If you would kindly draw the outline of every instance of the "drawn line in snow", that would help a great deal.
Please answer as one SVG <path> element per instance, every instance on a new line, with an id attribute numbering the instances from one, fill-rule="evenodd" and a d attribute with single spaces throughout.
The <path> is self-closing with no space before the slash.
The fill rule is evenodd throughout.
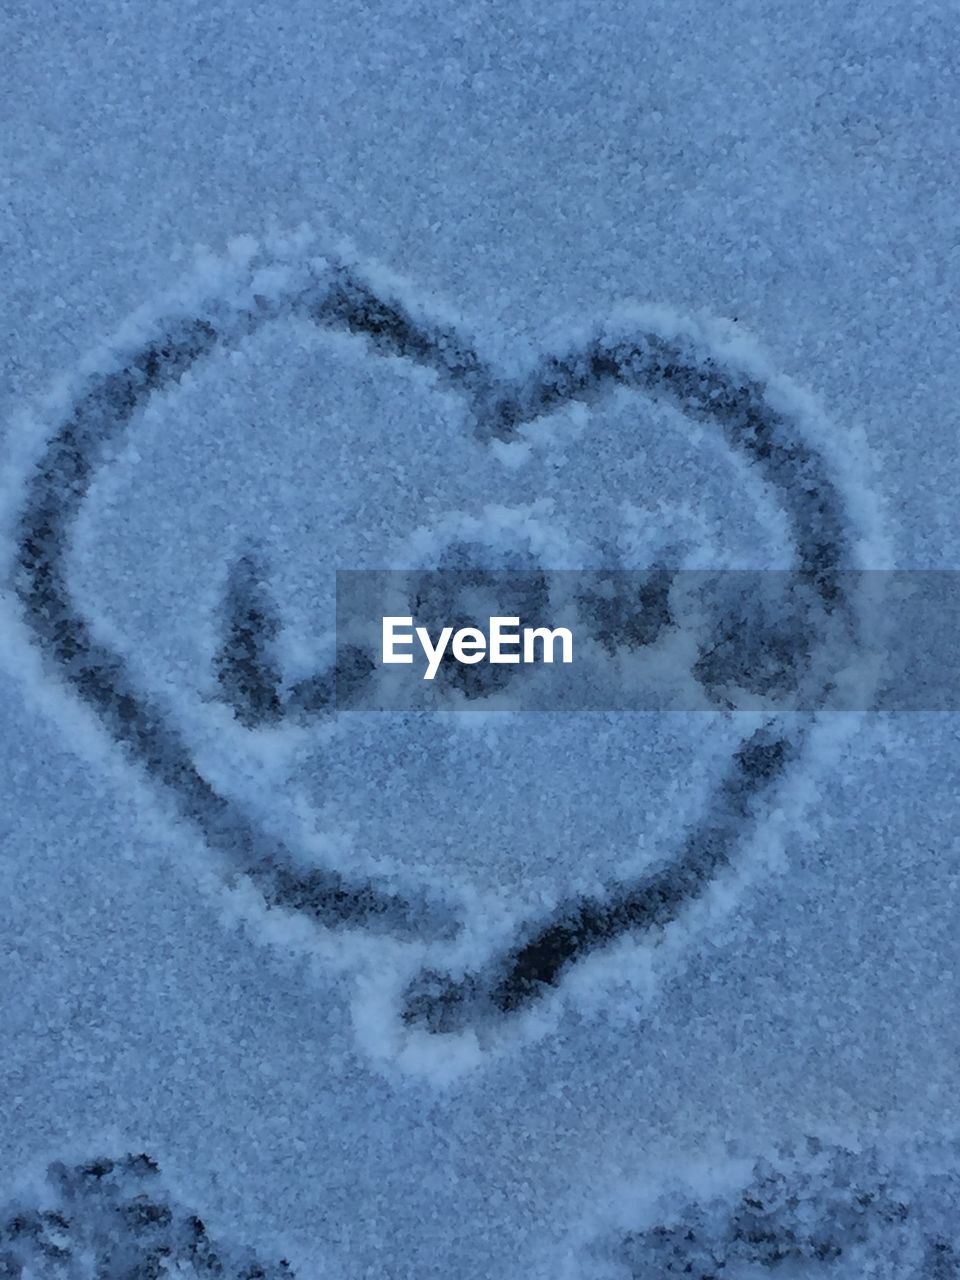
<path id="1" fill-rule="evenodd" d="M 759 800 L 783 774 L 798 752 L 798 744 L 765 728 L 752 735 L 736 753 L 734 767 L 713 798 L 709 820 L 690 836 L 671 865 L 661 873 L 620 887 L 607 898 L 581 898 L 564 905 L 543 927 L 484 973 L 455 980 L 435 972 L 423 973 L 407 993 L 403 1017 L 407 1024 L 418 1024 L 433 1032 L 455 1032 L 492 1014 L 517 1012 L 559 981 L 564 971 L 582 955 L 626 933 L 661 929 L 675 920 L 685 904 L 699 895 L 729 860 L 746 827 L 756 815 Z"/>
<path id="2" fill-rule="evenodd" d="M 153 337 L 116 358 L 115 371 L 91 377 L 48 442 L 31 478 L 19 536 L 17 590 L 34 636 L 55 670 L 98 715 L 110 734 L 176 795 L 183 813 L 255 884 L 266 902 L 308 916 L 323 926 L 357 928 L 425 941 L 452 940 L 462 927 L 453 906 L 425 895 L 401 897 L 328 868 L 304 872 L 284 845 L 264 833 L 200 774 L 181 735 L 134 682 L 121 657 L 97 641 L 72 596 L 66 573 L 67 536 L 107 446 L 128 432 L 149 400 L 219 348 L 227 348 L 282 313 L 308 317 L 321 328 L 361 336 L 373 356 L 397 358 L 432 369 L 441 385 L 466 398 L 477 434 L 487 441 L 512 439 L 523 425 L 573 402 L 595 403 L 619 386 L 671 404 L 693 421 L 710 425 L 776 489 L 790 523 L 798 565 L 828 613 L 856 620 L 839 568 L 849 550 L 847 513 L 828 467 L 789 413 L 772 405 L 764 382 L 726 365 L 697 338 L 647 330 L 629 335 L 601 331 L 577 348 L 546 357 L 525 378 L 499 378 L 453 327 L 417 318 L 405 303 L 379 294 L 354 267 L 324 262 L 288 291 L 254 293 L 235 303 L 222 296 L 188 315 L 170 315 L 153 325 Z M 558 983 L 571 963 L 624 933 L 644 934 L 670 923 L 729 863 L 764 797 L 799 755 L 802 735 L 784 733 L 772 722 L 742 742 L 703 828 L 690 837 L 664 871 L 641 881 L 615 884 L 604 898 L 570 901 L 546 921 L 530 926 L 501 960 L 461 979 L 425 971 L 409 990 L 403 1018 L 432 1031 L 453 1030 L 487 1014 L 516 1011 Z M 248 566 L 240 566 L 232 608 L 234 633 L 220 669 L 221 684 L 251 723 L 265 708 L 242 704 L 255 690 L 268 616 L 250 600 Z M 321 677 L 298 692 L 305 713 L 325 707 L 330 693 Z M 267 717 L 278 712 L 263 684 Z"/>

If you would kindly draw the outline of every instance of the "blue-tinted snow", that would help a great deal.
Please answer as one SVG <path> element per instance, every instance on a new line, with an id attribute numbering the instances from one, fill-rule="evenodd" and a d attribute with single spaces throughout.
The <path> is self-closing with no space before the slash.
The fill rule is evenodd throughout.
<path id="1" fill-rule="evenodd" d="M 680 316 L 717 315 L 746 331 L 745 353 L 815 394 L 808 414 L 876 563 L 955 568 L 960 454 L 954 376 L 958 330 L 957 29 L 951 6 L 735 4 L 197 7 L 13 6 L 2 17 L 2 404 L 12 460 L 4 492 L 4 539 L 22 475 L 50 417 L 41 398 L 84 363 L 105 368 L 114 336 L 155 320 L 163 294 L 237 289 L 249 243 L 309 222 L 320 255 L 349 237 L 355 259 L 401 277 L 414 306 L 453 319 L 505 373 L 625 303 L 662 304 Z M 855 1147 L 880 1138 L 923 1169 L 925 1140 L 957 1129 L 957 731 L 951 719 L 848 720 L 820 739 L 820 767 L 799 772 L 731 879 L 656 950 L 615 949 L 506 1040 L 441 1043 L 407 1034 L 396 1020 L 396 987 L 415 966 L 406 950 L 327 937 L 264 909 L 242 884 L 228 890 L 194 830 L 40 665 L 9 600 L 4 607 L 0 832 L 3 848 L 0 1130 L 5 1204 L 50 1163 L 147 1150 L 212 1234 L 313 1275 L 502 1277 L 590 1273 L 598 1237 L 641 1230 L 659 1176 L 714 1161 L 731 1194 L 744 1182 L 721 1158 L 728 1140 L 750 1156 L 813 1134 Z M 76 595 L 154 691 L 176 705 L 209 774 L 241 791 L 303 849 L 403 874 L 419 834 L 428 878 L 441 884 L 448 845 L 424 796 L 457 800 L 475 848 L 491 822 L 515 831 L 525 860 L 459 858 L 457 885 L 484 898 L 488 930 L 527 895 L 553 891 L 522 804 L 521 734 L 497 758 L 496 728 L 459 723 L 442 729 L 453 755 L 487 751 L 503 785 L 457 791 L 441 774 L 404 793 L 360 732 L 338 753 L 333 796 L 312 790 L 314 740 L 210 731 L 212 624 L 232 548 L 255 538 L 288 623 L 286 662 L 309 671 L 323 638 L 322 515 L 349 509 L 340 556 L 400 556 L 496 503 L 564 541 L 571 525 L 613 518 L 570 474 L 601 470 L 590 450 L 621 430 L 614 399 L 586 434 L 576 408 L 556 416 L 555 437 L 447 454 L 432 446 L 462 410 L 425 375 L 370 362 L 351 340 L 280 317 L 149 408 L 139 433 L 99 475 L 76 528 L 70 563 Z M 737 505 L 723 502 L 728 472 L 695 468 L 686 434 L 659 448 L 634 443 L 651 483 L 637 500 L 619 471 L 603 475 L 628 540 L 657 536 L 656 502 L 670 503 L 674 542 L 776 555 L 783 519 L 755 476 L 738 476 Z M 597 835 L 619 845 L 640 801 L 607 770 L 587 805 L 575 762 L 555 773 L 540 811 L 595 858 Z M 650 840 L 696 808 L 712 760 L 700 726 L 681 790 L 673 770 L 631 770 L 661 803 L 644 818 Z M 361 478 L 345 488 L 332 473 L 350 431 L 365 433 Z M 388 484 L 376 464 L 385 457 L 424 491 Z M 304 447 L 321 415 L 343 433 Z M 644 421 L 669 433 L 671 408 L 651 406 Z M 570 848 L 561 875 L 596 875 Z M 561 724 L 533 742 L 571 746 Z M 615 723 L 605 749 L 622 768 Z M 529 510 L 547 488 L 553 509 Z"/>

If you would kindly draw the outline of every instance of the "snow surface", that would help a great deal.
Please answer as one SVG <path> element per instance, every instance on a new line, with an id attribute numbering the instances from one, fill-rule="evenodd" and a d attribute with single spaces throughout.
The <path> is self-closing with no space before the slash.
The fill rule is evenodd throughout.
<path id="1" fill-rule="evenodd" d="M 280 620 L 274 655 L 286 691 L 330 659 L 333 569 L 430 565 L 458 540 L 528 553 L 549 567 L 645 566 L 668 553 L 685 566 L 780 567 L 796 563 L 794 516 L 810 504 L 683 404 L 623 387 L 525 419 L 502 441 L 476 429 L 489 390 L 524 396 L 544 355 L 651 332 L 741 382 L 754 379 L 835 490 L 848 566 L 957 568 L 958 125 L 956 14 L 953 5 L 699 3 L 204 6 L 11 4 L 0 17 L 6 65 L 0 136 L 0 281 L 4 298 L 0 825 L 6 891 L 0 910 L 0 1275 L 88 1275 L 112 1231 L 121 1244 L 103 1275 L 148 1262 L 101 1193 L 63 1210 L 64 1192 L 94 1160 L 149 1154 L 176 1215 L 197 1214 L 238 1277 L 248 1250 L 301 1276 L 510 1277 L 656 1274 L 652 1230 L 694 1220 L 727 1249 L 725 1276 L 800 1275 L 956 1275 L 957 972 L 956 776 L 960 746 L 953 716 L 778 718 L 797 756 L 744 822 L 731 859 L 665 928 L 623 938 L 578 962 L 544 998 L 507 1017 L 479 1008 L 441 1034 L 401 1018 L 405 995 L 425 974 L 481 975 L 559 904 L 656 871 L 710 816 L 734 753 L 759 720 L 738 716 L 345 717 L 244 727 L 223 700 L 216 667 L 232 566 L 250 554 Z M 27 605 L 17 544 L 38 472 L 78 403 L 107 442 L 81 493 L 57 482 L 65 579 L 97 653 L 110 652 L 166 738 L 132 725 L 125 746 Z M 423 905 L 405 927 L 333 929 L 265 896 L 230 854 L 246 840 L 255 854 L 276 847 L 295 869 L 331 868 Z M 483 365 L 475 385 L 313 315 L 344 262 L 353 279 Z M 765 1159 L 799 1187 L 805 1245 L 776 1259 L 731 1247 L 739 1197 Z M 168 342 L 178 319 L 215 328 L 220 339 L 112 429 L 103 384 L 156 338 Z M 22 1206 L 53 1212 L 75 1219 L 70 1262 L 5 1233 Z M 912 1213 L 893 1246 L 889 1215 L 864 1234 L 850 1222 L 850 1203 L 894 1178 Z M 190 814 L 188 776 L 226 801 L 220 829 L 205 790 Z M 200 1268 L 180 1238 L 163 1265 Z M 816 1254 L 821 1227 L 846 1253 Z"/>

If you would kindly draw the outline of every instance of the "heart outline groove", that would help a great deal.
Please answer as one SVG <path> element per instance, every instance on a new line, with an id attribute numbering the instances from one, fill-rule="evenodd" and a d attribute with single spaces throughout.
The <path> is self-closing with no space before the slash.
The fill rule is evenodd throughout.
<path id="1" fill-rule="evenodd" d="M 858 614 L 839 567 L 852 555 L 852 522 L 826 462 L 788 409 L 776 405 L 763 378 L 726 365 L 697 332 L 651 327 L 630 333 L 597 327 L 581 344 L 542 357 L 523 377 L 498 376 L 451 323 L 427 315 L 395 286 L 371 283 L 371 275 L 345 259 L 317 259 L 256 274 L 232 301 L 218 288 L 141 324 L 139 333 L 114 345 L 111 371 L 87 374 L 32 466 L 18 527 L 14 586 L 25 621 L 50 673 L 59 676 L 92 711 L 116 743 L 169 791 L 211 848 L 226 853 L 237 874 L 253 883 L 266 904 L 305 916 L 324 928 L 352 928 L 418 941 L 448 941 L 461 927 L 445 903 L 384 893 L 373 881 L 353 880 L 329 867 L 304 872 L 281 842 L 264 834 L 201 774 L 184 739 L 134 681 L 120 656 L 98 640 L 71 594 L 65 562 L 70 530 L 107 448 L 125 436 L 150 399 L 178 382 L 185 372 L 282 314 L 307 318 L 322 329 L 362 338 L 372 358 L 396 358 L 431 370 L 439 387 L 463 396 L 480 439 L 510 441 L 527 424 L 574 402 L 595 404 L 618 386 L 672 405 L 688 419 L 717 428 L 727 446 L 753 464 L 777 493 L 789 522 L 799 568 L 827 613 L 855 632 Z M 482 1019 L 515 1013 L 556 987 L 575 962 L 623 935 L 643 937 L 664 929 L 727 868 L 768 795 L 804 751 L 804 731 L 789 732 L 770 721 L 742 739 L 702 825 L 691 833 L 661 870 L 634 881 L 615 881 L 603 897 L 576 898 L 521 931 L 512 947 L 475 972 L 458 977 L 425 968 L 406 991 L 402 1022 L 435 1033 L 457 1031 Z"/>

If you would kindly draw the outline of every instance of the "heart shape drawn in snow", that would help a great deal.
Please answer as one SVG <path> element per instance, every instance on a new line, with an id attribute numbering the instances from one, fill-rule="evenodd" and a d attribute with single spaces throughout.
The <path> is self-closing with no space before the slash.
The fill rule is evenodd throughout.
<path id="1" fill-rule="evenodd" d="M 181 291 L 139 313 L 50 403 L 30 456 L 20 461 L 14 580 L 29 641 L 42 652 L 47 674 L 64 682 L 153 781 L 167 789 L 230 874 L 276 913 L 308 922 L 312 936 L 391 945 L 392 977 L 385 980 L 402 1035 L 479 1034 L 536 1005 L 615 943 L 637 946 L 666 937 L 727 872 L 783 799 L 784 786 L 808 767 L 817 716 L 727 719 L 727 742 L 735 740 L 704 804 L 674 842 L 639 864 L 625 855 L 549 888 L 546 879 L 519 908 L 444 892 L 443 876 L 427 875 L 419 885 L 339 857 L 306 859 L 224 780 L 144 676 L 144 671 L 85 608 L 69 561 L 79 519 L 99 477 L 135 439 L 153 408 L 188 384 L 206 365 L 231 359 L 281 320 L 348 345 L 356 369 L 383 361 L 399 371 L 419 370 L 419 388 L 459 406 L 460 426 L 477 459 L 494 454 L 515 474 L 532 448 L 545 460 L 558 448 L 542 424 L 580 423 L 618 403 L 643 403 L 685 425 L 693 449 L 723 450 L 772 503 L 790 544 L 790 567 L 802 570 L 825 612 L 856 632 L 863 619 L 840 569 L 857 567 L 879 547 L 854 470 L 837 454 L 811 400 L 767 368 L 744 335 L 718 324 L 682 320 L 661 309 L 634 308 L 574 335 L 560 351 L 534 358 L 525 372 L 498 372 L 464 336 L 459 322 L 438 317 L 402 284 L 343 255 L 323 258 L 306 235 L 262 246 L 239 240 L 223 260 L 210 260 Z M 286 720 L 330 711 L 330 672 L 288 684 L 285 693 L 264 676 L 264 654 L 274 629 L 254 559 L 243 557 L 232 577 L 234 712 L 230 734 L 286 733 Z M 501 507 L 491 518 L 502 542 L 512 529 L 535 529 L 544 509 L 534 504 L 520 520 Z M 447 543 L 483 523 L 477 517 L 433 514 Z M 219 670 L 222 689 L 231 683 L 229 654 Z M 490 908 L 496 920 L 467 919 Z"/>

